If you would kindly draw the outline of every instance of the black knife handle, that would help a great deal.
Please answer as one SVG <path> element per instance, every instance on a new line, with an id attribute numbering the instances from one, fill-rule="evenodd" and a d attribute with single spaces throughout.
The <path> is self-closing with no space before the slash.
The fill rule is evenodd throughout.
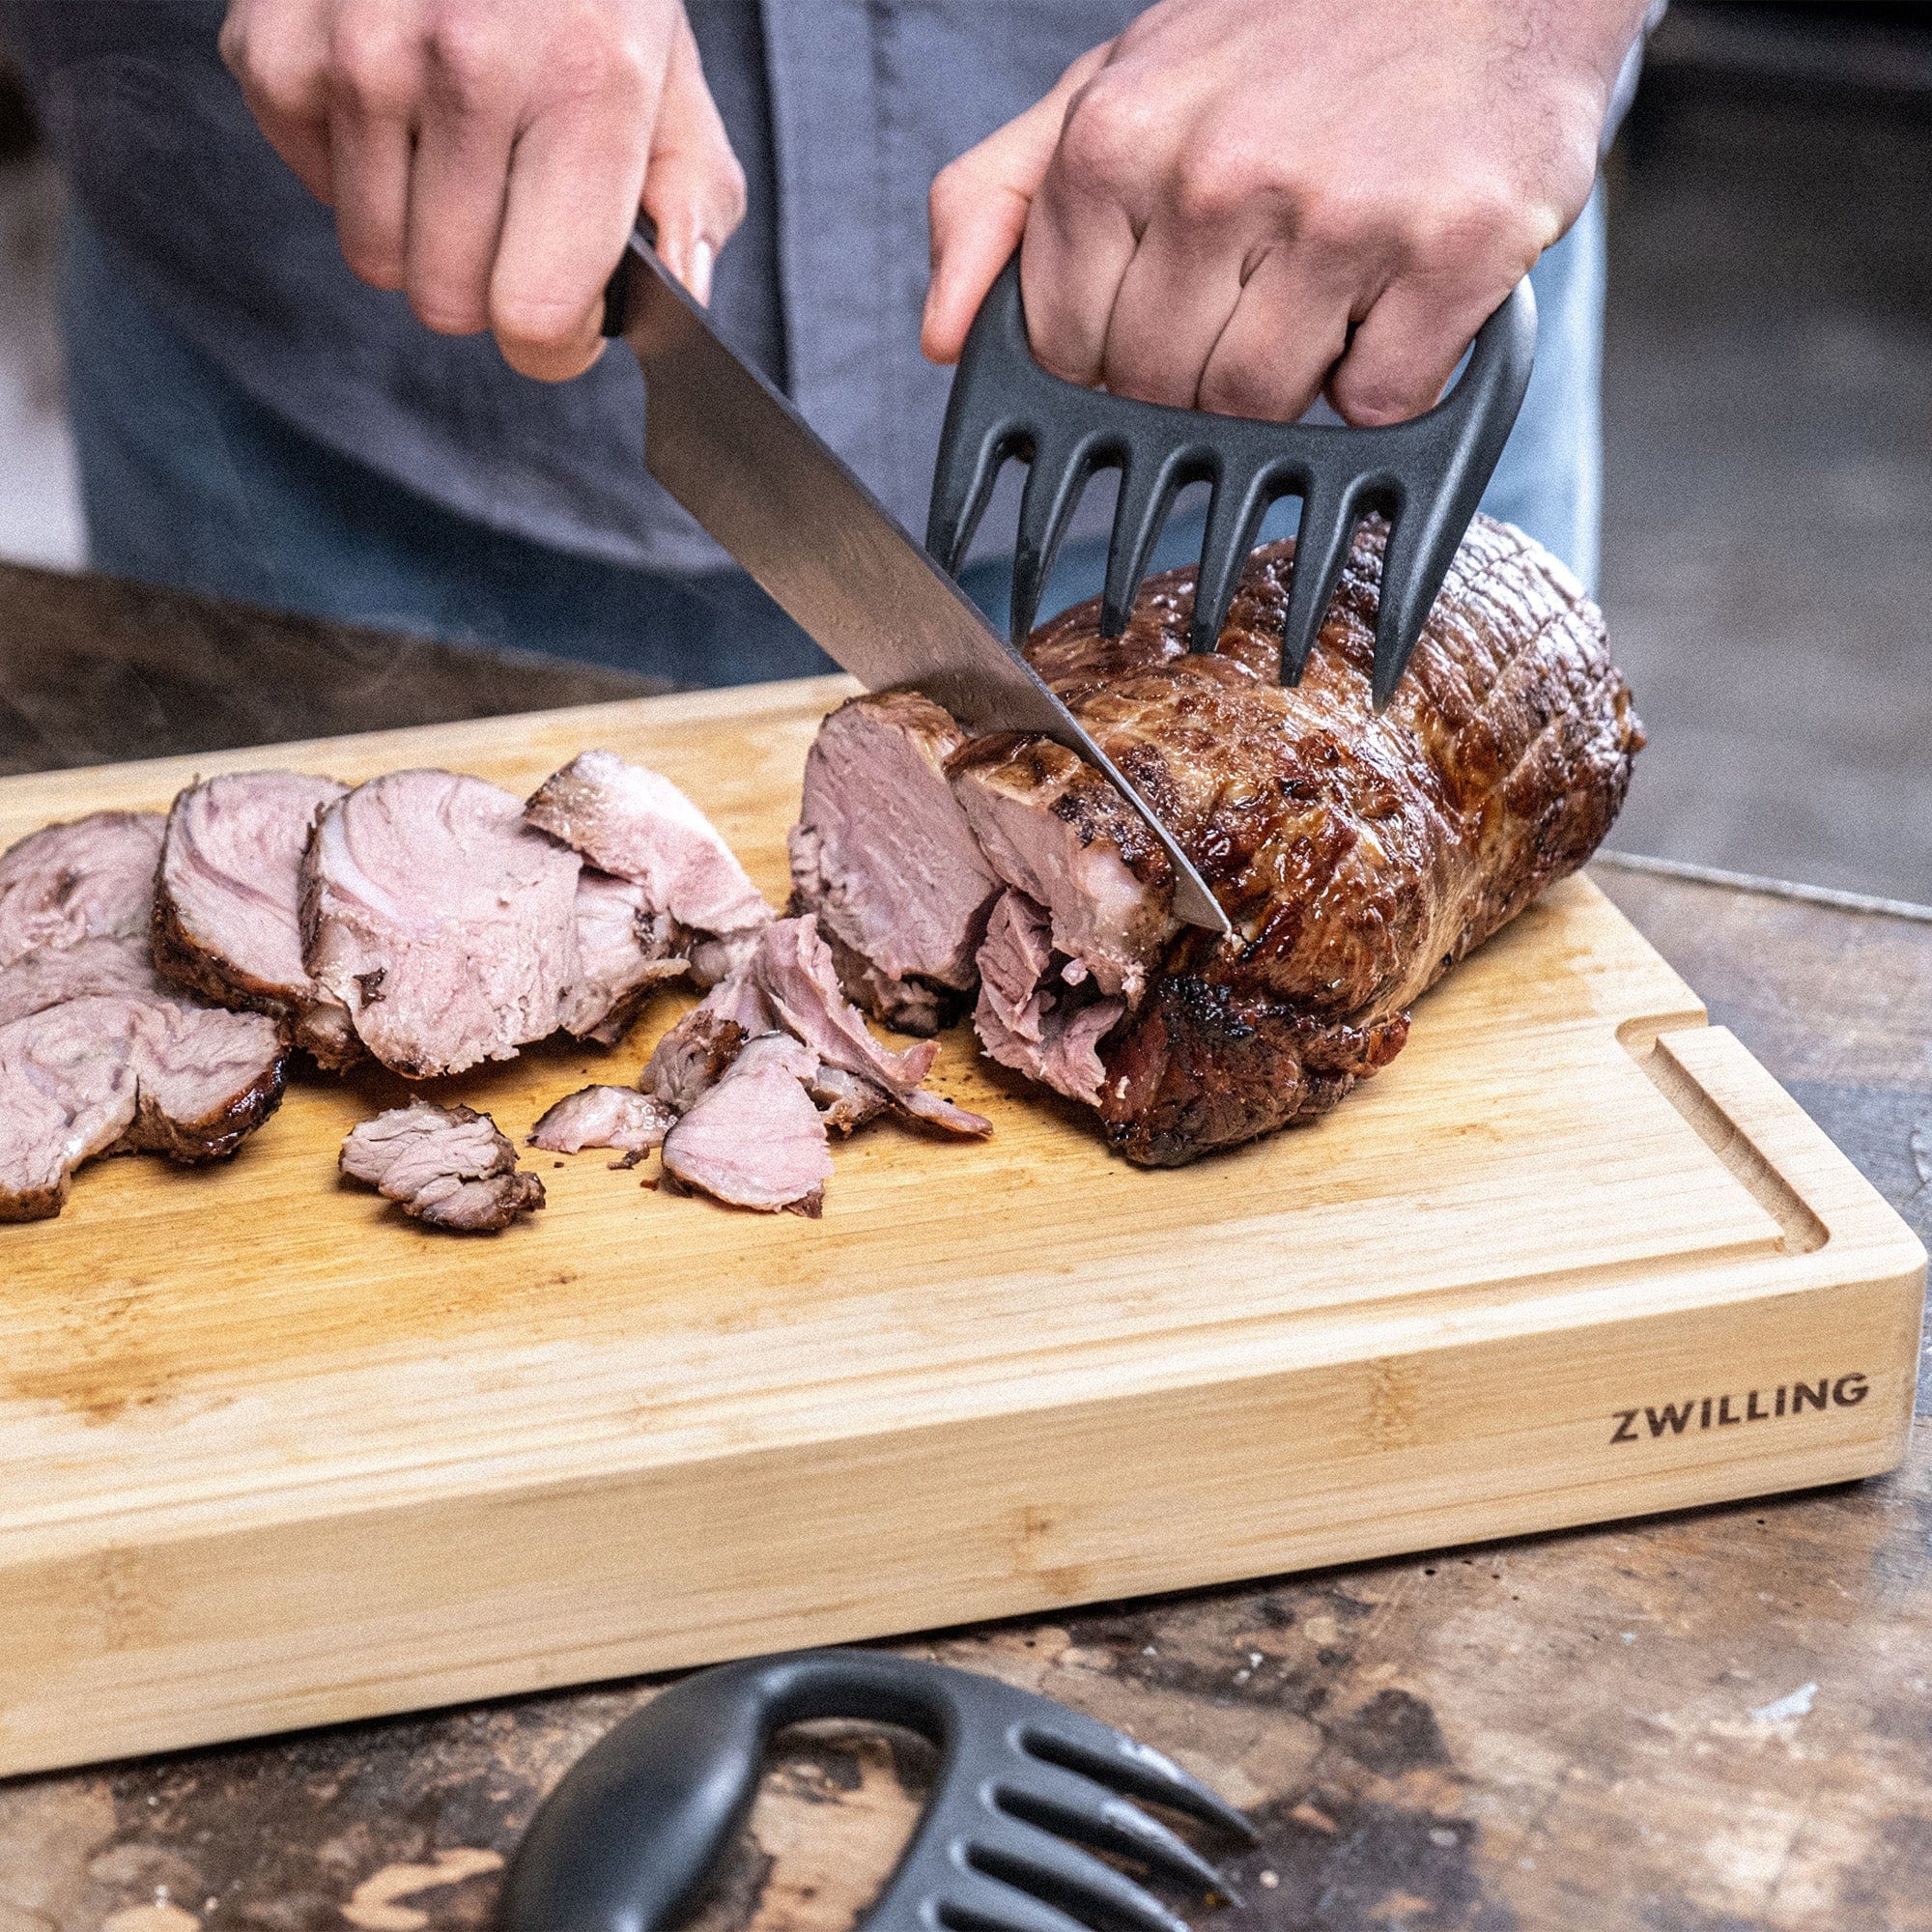
<path id="1" fill-rule="evenodd" d="M 628 296 L 636 270 L 632 248 L 634 242 L 654 250 L 657 237 L 656 225 L 648 215 L 639 213 L 631 238 L 627 242 L 609 279 L 605 290 L 602 333 L 606 338 L 621 337 Z"/>

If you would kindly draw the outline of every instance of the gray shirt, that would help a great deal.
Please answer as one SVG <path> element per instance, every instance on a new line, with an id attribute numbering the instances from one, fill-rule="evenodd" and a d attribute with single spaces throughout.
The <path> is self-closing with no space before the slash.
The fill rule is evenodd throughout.
<path id="1" fill-rule="evenodd" d="M 443 339 L 419 327 L 400 295 L 367 289 L 342 264 L 329 213 L 313 201 L 263 140 L 215 50 L 224 0 L 0 0 L 0 27 L 19 54 L 83 212 L 126 260 L 149 299 L 252 396 L 303 432 L 469 519 L 572 553 L 648 569 L 705 570 L 725 559 L 642 471 L 642 383 L 630 356 L 612 353 L 577 382 L 550 387 L 515 376 L 487 338 Z M 720 260 L 712 308 L 725 336 L 785 386 L 807 415 L 915 532 L 922 528 L 950 373 L 924 363 L 917 348 L 927 264 L 926 191 L 938 168 L 1045 93 L 1070 59 L 1117 33 L 1141 8 L 1131 0 L 692 0 L 689 9 L 710 83 L 749 180 L 749 217 Z"/>

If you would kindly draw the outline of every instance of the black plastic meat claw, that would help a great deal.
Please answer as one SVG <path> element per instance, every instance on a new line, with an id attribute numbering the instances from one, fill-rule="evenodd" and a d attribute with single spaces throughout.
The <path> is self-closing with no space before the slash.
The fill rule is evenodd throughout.
<path id="1" fill-rule="evenodd" d="M 925 545 L 941 565 L 956 575 L 1005 461 L 1017 458 L 1028 466 L 1015 550 L 1009 634 L 1016 644 L 1028 635 L 1066 526 L 1088 481 L 1102 468 L 1122 471 L 1103 595 L 1102 633 L 1116 637 L 1124 628 L 1156 539 L 1179 491 L 1200 481 L 1212 486 L 1189 644 L 1195 652 L 1213 649 L 1267 507 L 1284 496 L 1301 498 L 1299 532 L 1281 657 L 1283 682 L 1299 680 L 1361 516 L 1378 510 L 1390 519 L 1375 647 L 1375 701 L 1379 708 L 1393 693 L 1514 424 L 1530 376 L 1536 333 L 1535 298 L 1525 279 L 1481 327 L 1461 379 L 1435 407 L 1411 421 L 1377 428 L 1265 422 L 1140 402 L 1071 384 L 1041 369 L 1031 355 L 1016 252 L 994 284 L 973 324 L 951 393 L 937 465 Z"/>
<path id="2" fill-rule="evenodd" d="M 1050 1700 L 975 1674 L 865 1651 L 822 1650 L 778 1656 L 705 1671 L 675 1686 L 604 1738 L 570 1772 L 539 1809 L 508 1873 L 502 1918 L 505 1932 L 660 1932 L 694 1906 L 750 1808 L 772 1736 L 789 1724 L 821 1718 L 862 1719 L 902 1725 L 927 1738 L 942 1753 L 940 1776 L 922 1820 L 887 1886 L 860 1922 L 879 1932 L 1183 1932 L 1185 1922 L 1094 1851 L 1122 1856 L 1182 1884 L 1232 1897 L 1210 1862 L 1127 1799 L 1151 1801 L 1252 1842 L 1254 1833 L 1240 1814 L 1161 1754 Z"/>

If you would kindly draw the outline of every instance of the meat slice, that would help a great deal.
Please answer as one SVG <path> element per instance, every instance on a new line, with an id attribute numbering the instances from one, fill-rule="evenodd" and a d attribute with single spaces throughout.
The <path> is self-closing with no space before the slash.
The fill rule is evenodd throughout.
<path id="1" fill-rule="evenodd" d="M 826 1124 L 796 1074 L 780 1054 L 750 1054 L 731 1067 L 668 1132 L 663 1144 L 664 1172 L 669 1181 L 730 1205 L 767 1212 L 789 1211 L 816 1218 L 820 1214 L 832 1166 Z"/>
<path id="2" fill-rule="evenodd" d="M 1094 974 L 1080 971 L 1053 948 L 1049 915 L 1021 892 L 1009 890 L 996 904 L 979 958 L 981 980 L 974 1024 L 987 1055 L 1037 1079 L 1071 1098 L 1097 1106 L 1105 1071 L 1097 1044 L 1127 1010 L 1126 999 L 1100 994 Z"/>
<path id="3" fill-rule="evenodd" d="M 6 966 L 37 948 L 69 946 L 87 938 L 146 932 L 165 822 L 161 814 L 106 811 L 44 828 L 19 840 L 0 856 L 0 966 Z"/>
<path id="4" fill-rule="evenodd" d="M 677 950 L 680 935 L 668 915 L 653 911 L 644 888 L 585 865 L 578 880 L 575 914 L 579 973 L 560 1002 L 559 1022 L 571 1035 L 610 1046 L 621 1038 L 658 984 L 687 974 L 691 961 Z"/>
<path id="5" fill-rule="evenodd" d="M 846 1135 L 890 1107 L 909 1119 L 956 1134 L 978 1136 L 991 1131 L 991 1123 L 921 1086 L 939 1049 L 930 1041 L 895 1053 L 876 1039 L 838 985 L 830 950 L 810 918 L 801 915 L 768 924 L 748 965 L 716 987 L 660 1040 L 639 1079 L 640 1088 L 681 1113 L 694 1109 L 706 1092 L 743 1065 L 784 1065 L 806 1086 L 831 1126 Z"/>
<path id="6" fill-rule="evenodd" d="M 168 979 L 221 1006 L 263 1012 L 290 1024 L 297 1044 L 307 1048 L 324 1066 L 338 1070 L 362 1056 L 346 1006 L 313 980 L 303 962 L 299 910 L 301 863 L 319 813 L 347 794 L 347 787 L 327 778 L 274 770 L 219 776 L 184 789 L 170 810 L 155 890 L 152 941 L 155 960 Z"/>
<path id="7" fill-rule="evenodd" d="M 811 914 L 831 946 L 840 983 L 851 998 L 885 1023 L 902 1031 L 929 1035 L 955 1016 L 976 983 L 975 956 L 1001 882 L 987 864 L 947 776 L 946 761 L 965 744 L 965 735 L 943 708 L 916 693 L 892 692 L 854 697 L 826 718 L 808 755 L 799 821 L 789 834 L 794 913 Z"/>
<path id="8" fill-rule="evenodd" d="M 577 935 L 578 857 L 526 825 L 518 799 L 482 780 L 432 769 L 392 774 L 361 785 L 324 810 L 302 863 L 304 963 L 317 980 L 347 1007 L 362 1045 L 387 1066 L 413 1079 L 459 1072 L 482 1062 L 514 1058 L 519 1047 L 554 1032 L 566 994 L 581 979 Z"/>
<path id="9" fill-rule="evenodd" d="M 1294 563 L 1292 541 L 1254 553 L 1214 653 L 1190 654 L 1191 572 L 1150 579 L 1122 637 L 1101 636 L 1098 599 L 1065 611 L 1031 639 L 1028 657 L 1173 828 L 1237 926 L 1231 940 L 1173 923 L 1163 862 L 1121 799 L 1059 745 L 1003 738 L 969 745 L 950 761 L 955 791 L 992 868 L 1038 910 L 1004 901 L 979 957 L 984 981 L 979 1019 L 988 1050 L 1097 1105 L 1113 1144 L 1141 1164 L 1173 1165 L 1320 1113 L 1401 1048 L 1410 1004 L 1467 952 L 1589 856 L 1615 817 L 1643 740 L 1627 687 L 1607 656 L 1601 615 L 1562 566 L 1520 532 L 1479 516 L 1463 543 L 1393 702 L 1377 713 L 1370 689 L 1384 525 L 1373 518 L 1359 528 L 1307 672 L 1293 689 L 1279 684 L 1280 633 Z M 1107 999 L 1125 1009 L 1094 1039 Z"/>
<path id="10" fill-rule="evenodd" d="M 465 1106 L 443 1107 L 418 1100 L 358 1124 L 345 1139 L 338 1158 L 342 1173 L 370 1185 L 428 1226 L 458 1232 L 499 1232 L 519 1215 L 545 1206 L 545 1191 L 538 1176 L 518 1169 L 516 1150 L 489 1116 Z"/>
<path id="11" fill-rule="evenodd" d="M 985 856 L 1002 880 L 1025 894 L 1049 919 L 1052 948 L 1065 958 L 1076 983 L 1090 974 L 1103 993 L 1138 1001 L 1152 966 L 1180 925 L 1171 913 L 1172 872 L 1164 852 L 1108 781 L 1073 753 L 1054 741 L 993 738 L 978 742 L 957 757 L 952 772 L 954 791 Z"/>
<path id="12" fill-rule="evenodd" d="M 808 1083 L 808 1090 L 828 1128 L 847 1137 L 890 1108 L 894 1103 L 886 1092 L 872 1083 L 841 1068 L 829 1066 L 820 1062 Z"/>
<path id="13" fill-rule="evenodd" d="M 185 1003 L 179 992 L 166 986 L 156 974 L 146 938 L 137 934 L 91 937 L 68 946 L 42 946 L 0 968 L 0 1025 L 72 1000 L 97 995 L 121 995 L 140 1000 Z"/>
<path id="14" fill-rule="evenodd" d="M 97 1154 L 152 1150 L 191 1165 L 226 1157 L 276 1108 L 283 1091 L 285 1051 L 277 1025 L 264 1016 L 118 995 L 82 995 L 0 1024 L 0 1221 L 44 1218 L 61 1211 L 74 1169 Z"/>
<path id="15" fill-rule="evenodd" d="M 928 1040 L 897 1053 L 885 1048 L 873 1036 L 839 985 L 830 950 L 810 918 L 801 916 L 776 922 L 767 929 L 748 970 L 752 980 L 782 1026 L 810 1047 L 826 1064 L 873 1082 L 895 1096 L 919 1087 L 937 1055 L 937 1046 Z"/>
<path id="16" fill-rule="evenodd" d="M 549 1152 L 575 1153 L 588 1148 L 615 1149 L 639 1155 L 658 1147 L 678 1116 L 662 1102 L 634 1089 L 593 1084 L 568 1095 L 552 1106 L 537 1122 L 528 1138 L 531 1145 Z"/>
<path id="17" fill-rule="evenodd" d="M 720 835 L 695 804 L 670 780 L 606 751 L 584 752 L 540 785 L 526 807 L 529 822 L 573 848 L 597 868 L 642 887 L 650 910 L 664 915 L 691 935 L 690 955 L 700 983 L 713 984 L 738 966 L 757 930 L 771 920 L 773 912 Z"/>

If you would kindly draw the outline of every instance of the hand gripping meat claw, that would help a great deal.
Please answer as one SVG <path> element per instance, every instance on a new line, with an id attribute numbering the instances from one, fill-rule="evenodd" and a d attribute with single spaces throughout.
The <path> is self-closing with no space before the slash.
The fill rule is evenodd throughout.
<path id="1" fill-rule="evenodd" d="M 1004 462 L 1016 457 L 1028 465 L 1013 564 L 1010 636 L 1017 644 L 1029 634 L 1057 551 L 1085 485 L 1100 468 L 1122 471 L 1103 592 L 1102 634 L 1121 635 L 1175 496 L 1199 481 L 1212 486 L 1189 644 L 1195 652 L 1213 650 L 1266 509 L 1281 497 L 1300 497 L 1300 525 L 1281 657 L 1282 681 L 1298 682 L 1362 515 L 1378 510 L 1389 519 L 1375 645 L 1374 696 L 1378 709 L 1391 697 L 1517 417 L 1531 371 L 1536 332 L 1535 299 L 1525 279 L 1482 326 L 1461 377 L 1434 409 L 1409 421 L 1379 427 L 1265 422 L 1156 405 L 1078 386 L 1041 369 L 1030 353 L 1017 252 L 995 282 L 968 334 L 943 429 L 925 544 L 935 559 L 956 574 Z"/>
<path id="2" fill-rule="evenodd" d="M 880 1932 L 1183 1932 L 1185 1922 L 1094 1851 L 1111 1853 L 1202 1891 L 1233 1896 L 1211 1863 L 1126 1799 L 1149 1800 L 1252 1843 L 1254 1833 L 1239 1813 L 1159 1753 L 1047 1699 L 968 1672 L 862 1650 L 798 1652 L 719 1667 L 683 1681 L 612 1731 L 571 1770 L 538 1811 L 509 1871 L 501 1921 L 505 1932 L 659 1932 L 692 1908 L 752 1804 L 769 1740 L 785 1725 L 820 1718 L 865 1719 L 905 1726 L 930 1740 L 943 1758 L 931 1800 L 894 1874 L 860 1924 Z"/>

